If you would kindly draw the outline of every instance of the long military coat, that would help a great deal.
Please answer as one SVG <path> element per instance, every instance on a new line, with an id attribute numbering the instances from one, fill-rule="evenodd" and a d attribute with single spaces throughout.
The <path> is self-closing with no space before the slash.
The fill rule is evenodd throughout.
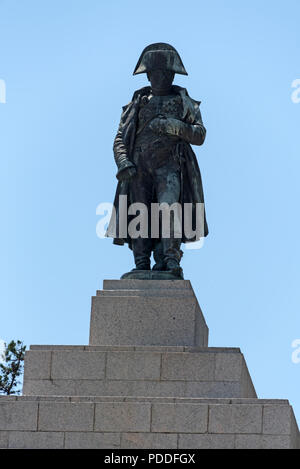
<path id="1" fill-rule="evenodd" d="M 195 154 L 188 142 L 182 140 L 177 144 L 176 149 L 180 160 L 181 174 L 181 189 L 180 202 L 182 206 L 182 219 L 184 222 L 184 203 L 192 204 L 193 221 L 195 223 L 196 203 L 202 203 L 204 209 L 203 228 L 203 232 L 201 236 L 208 236 L 208 231 L 204 203 L 204 196 L 201 175 Z M 132 100 L 129 104 L 123 107 L 119 128 L 114 143 L 114 154 L 116 163 L 118 167 L 117 177 L 120 172 L 128 167 L 134 166 L 132 161 L 133 157 L 135 138 L 138 120 L 138 116 L 141 100 L 150 95 L 151 87 L 144 87 L 134 93 Z M 190 98 L 186 90 L 178 86 L 173 86 L 173 91 L 182 97 L 183 111 L 182 121 L 188 124 L 196 125 L 198 133 L 200 132 L 200 140 L 197 144 L 201 144 L 204 142 L 206 131 L 203 125 L 199 105 L 201 103 Z M 119 196 L 123 195 L 127 196 L 128 207 L 130 204 L 130 182 L 126 181 L 119 181 L 117 187 L 114 202 L 115 213 L 116 217 L 112 217 L 105 236 L 114 238 L 114 243 L 121 245 L 127 242 L 131 249 L 131 241 L 130 237 L 119 237 Z M 182 242 L 193 242 L 199 240 L 200 236 L 187 239 L 182 228 Z M 133 217 L 127 215 L 127 226 Z M 192 228 L 195 229 L 194 223 Z"/>

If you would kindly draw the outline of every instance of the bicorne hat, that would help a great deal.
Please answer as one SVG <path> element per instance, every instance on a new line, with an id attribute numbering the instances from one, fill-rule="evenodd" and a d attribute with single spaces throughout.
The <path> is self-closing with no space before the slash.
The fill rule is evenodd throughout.
<path id="1" fill-rule="evenodd" d="M 134 70 L 133 75 L 144 73 L 157 69 L 169 70 L 175 73 L 184 75 L 188 75 L 183 64 L 181 59 L 178 53 L 174 47 L 168 44 L 164 43 L 155 43 L 146 47 L 143 51 Z"/>

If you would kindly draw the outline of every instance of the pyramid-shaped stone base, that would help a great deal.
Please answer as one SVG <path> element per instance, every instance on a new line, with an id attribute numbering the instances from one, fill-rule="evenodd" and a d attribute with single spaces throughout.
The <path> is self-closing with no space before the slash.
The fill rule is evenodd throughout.
<path id="1" fill-rule="evenodd" d="M 189 281 L 121 280 L 106 280 L 102 289 L 92 300 L 89 346 L 33 346 L 26 352 L 23 395 L 19 397 L 1 396 L 0 401 L 0 448 L 161 448 L 166 449 L 231 448 L 299 448 L 299 432 L 292 408 L 286 400 L 258 400 L 243 356 L 238 348 L 208 348 L 208 328 Z"/>

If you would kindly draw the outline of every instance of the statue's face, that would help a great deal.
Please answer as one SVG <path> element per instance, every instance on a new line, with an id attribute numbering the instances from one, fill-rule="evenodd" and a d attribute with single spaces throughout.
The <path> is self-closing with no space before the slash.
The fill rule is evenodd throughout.
<path id="1" fill-rule="evenodd" d="M 160 90 L 168 89 L 171 87 L 174 77 L 174 72 L 168 70 L 164 70 L 159 69 L 155 70 L 154 70 L 147 73 L 148 80 L 149 80 L 153 89 Z"/>

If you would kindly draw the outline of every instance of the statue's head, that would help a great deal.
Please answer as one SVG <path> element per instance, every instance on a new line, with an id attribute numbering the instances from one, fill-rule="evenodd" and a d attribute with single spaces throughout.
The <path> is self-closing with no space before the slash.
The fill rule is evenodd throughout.
<path id="1" fill-rule="evenodd" d="M 152 88 L 161 89 L 166 89 L 170 87 L 173 81 L 175 73 L 187 75 L 187 73 L 180 57 L 178 53 L 174 47 L 165 43 L 155 43 L 146 47 L 143 51 L 134 70 L 133 75 L 144 73 L 147 73 L 148 79 L 151 83 Z"/>

